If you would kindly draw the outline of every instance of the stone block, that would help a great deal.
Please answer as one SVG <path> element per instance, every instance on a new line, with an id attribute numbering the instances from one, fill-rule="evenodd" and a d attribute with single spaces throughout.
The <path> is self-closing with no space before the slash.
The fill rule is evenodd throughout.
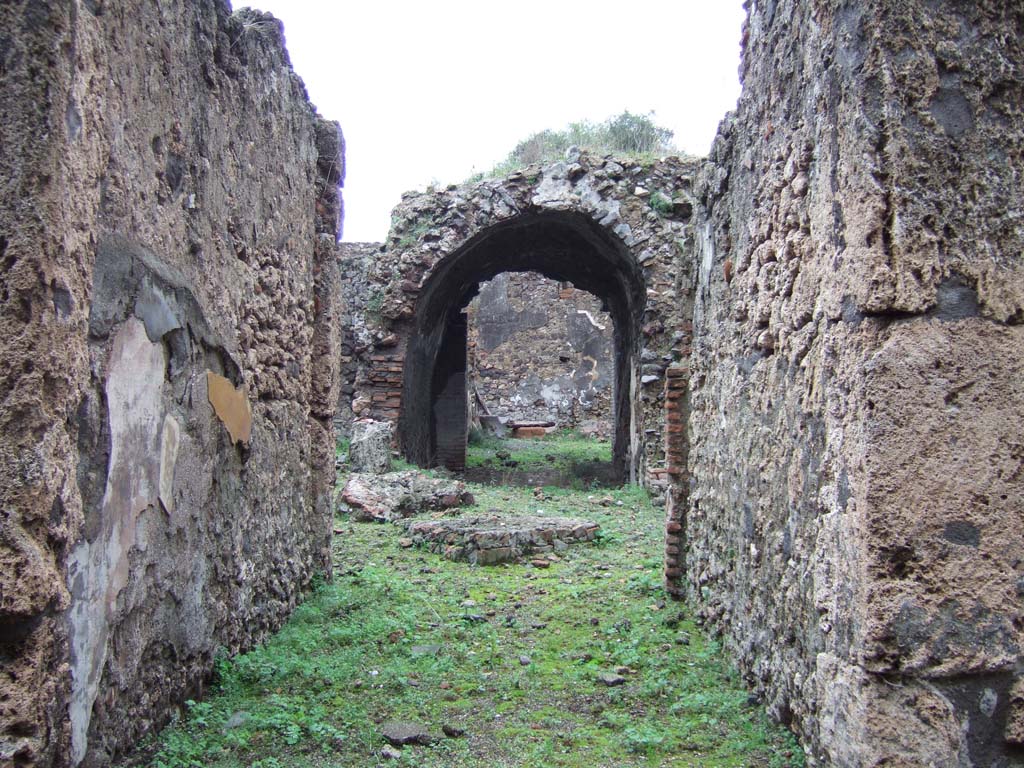
<path id="1" fill-rule="evenodd" d="M 547 434 L 547 430 L 543 427 L 518 427 L 513 430 L 513 437 L 518 438 L 536 438 L 543 437 Z"/>
<path id="2" fill-rule="evenodd" d="M 393 429 L 391 423 L 368 420 L 359 420 L 354 423 L 350 448 L 350 462 L 355 472 L 380 474 L 388 472 L 391 467 L 391 445 Z"/>
<path id="3" fill-rule="evenodd" d="M 353 473 L 342 490 L 341 499 L 352 511 L 353 516 L 358 520 L 383 522 L 394 521 L 425 511 L 450 509 L 459 505 L 472 503 L 473 497 L 465 489 L 464 482 L 441 478 L 431 478 L 415 470 L 379 474 L 367 473 Z"/>

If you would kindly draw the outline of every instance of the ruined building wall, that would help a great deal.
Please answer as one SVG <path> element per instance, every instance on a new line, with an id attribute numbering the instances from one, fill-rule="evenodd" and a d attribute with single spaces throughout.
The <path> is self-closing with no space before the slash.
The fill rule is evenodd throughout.
<path id="1" fill-rule="evenodd" d="M 339 398 L 335 421 L 340 435 L 350 436 L 353 419 L 368 415 L 368 404 L 364 401 L 353 403 L 358 388 L 361 384 L 365 387 L 366 367 L 365 358 L 373 343 L 369 328 L 379 308 L 368 280 L 369 270 L 383 250 L 383 243 L 338 243 L 338 268 L 340 273 L 342 314 L 341 319 L 341 345 Z"/>
<path id="2" fill-rule="evenodd" d="M 708 623 L 720 631 L 773 712 L 799 730 L 815 761 L 840 766 L 911 765 L 1003 765 L 1020 760 L 1024 726 L 1020 680 L 1024 582 L 1024 387 L 1024 228 L 1021 177 L 1024 172 L 1024 12 L 1019 3 L 885 0 L 864 3 L 782 0 L 751 4 L 742 69 L 744 88 L 736 114 L 723 122 L 700 185 L 699 262 L 690 389 L 686 585 Z"/>
<path id="3" fill-rule="evenodd" d="M 470 382 L 491 414 L 511 420 L 553 421 L 558 427 L 579 428 L 610 439 L 614 374 L 612 319 L 595 296 L 532 273 L 504 273 L 481 285 L 480 292 L 467 308 L 470 358 L 468 374 Z"/>
<path id="4" fill-rule="evenodd" d="M 501 270 L 494 269 L 495 254 L 487 242 L 503 242 L 501 237 L 487 240 L 493 232 L 520 232 L 521 247 L 509 247 L 501 258 L 518 262 L 508 269 L 565 272 L 579 269 L 592 280 L 608 282 L 616 279 L 590 246 L 574 251 L 542 222 L 585 222 L 624 250 L 643 283 L 635 330 L 638 348 L 624 379 L 624 417 L 635 431 L 630 446 L 641 483 L 664 470 L 664 370 L 688 351 L 693 279 L 693 180 L 700 164 L 696 159 L 669 157 L 651 163 L 575 151 L 565 162 L 526 168 L 502 178 L 406 195 L 392 214 L 393 225 L 383 249 L 368 269 L 369 309 L 365 315 L 371 348 L 361 355 L 352 409 L 356 416 L 395 421 L 411 406 L 402 400 L 409 340 L 415 335 L 424 292 L 433 282 L 439 291 L 451 291 L 450 300 L 456 303 L 470 286 L 459 283 L 473 267 L 464 261 L 449 279 L 447 269 L 468 250 L 489 278 Z"/>
<path id="5" fill-rule="evenodd" d="M 277 21 L 254 12 L 232 13 L 224 0 L 166 3 L 27 1 L 2 4 L 0 62 L 0 342 L 4 364 L 0 396 L 0 758 L 4 765 L 107 765 L 200 688 L 218 649 L 246 649 L 283 621 L 314 575 L 329 573 L 329 493 L 333 470 L 332 416 L 337 402 L 337 268 L 334 251 L 340 212 L 341 138 L 336 125 L 318 119 L 288 61 Z"/>

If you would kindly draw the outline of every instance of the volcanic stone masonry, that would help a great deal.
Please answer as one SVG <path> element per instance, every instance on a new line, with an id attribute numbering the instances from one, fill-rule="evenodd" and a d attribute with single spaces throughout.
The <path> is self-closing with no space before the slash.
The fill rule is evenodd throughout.
<path id="1" fill-rule="evenodd" d="M 614 373 L 612 321 L 597 298 L 566 284 L 559 284 L 536 273 L 522 273 L 502 273 L 481 286 L 479 295 L 467 306 L 468 334 L 468 376 L 471 408 L 514 422 L 529 421 L 551 422 L 558 427 L 578 428 L 586 434 L 610 438 L 611 394 Z"/>
<path id="2" fill-rule="evenodd" d="M 359 247 L 346 260 L 372 249 L 375 255 L 367 270 L 368 307 L 357 329 L 369 343 L 357 357 L 353 407 L 355 416 L 399 422 L 398 441 L 409 457 L 425 466 L 438 463 L 457 469 L 465 459 L 465 421 L 439 417 L 437 409 L 465 411 L 467 362 L 465 344 L 456 343 L 456 334 L 467 332 L 464 309 L 487 281 L 505 272 L 536 272 L 596 297 L 613 325 L 610 364 L 596 379 L 613 382 L 612 425 L 616 462 L 624 478 L 643 481 L 647 472 L 664 472 L 663 406 L 664 368 L 688 354 L 692 260 L 681 257 L 693 249 L 693 180 L 701 164 L 697 160 L 672 157 L 653 162 L 597 157 L 574 149 L 565 161 L 545 167 L 533 166 L 499 179 L 405 195 L 395 211 L 389 240 L 377 249 Z M 478 299 L 490 303 L 505 284 L 500 280 Z M 490 346 L 488 339 L 476 338 L 473 351 Z M 585 357 L 588 342 L 579 334 Z M 603 346 L 596 337 L 589 346 Z"/>
<path id="3" fill-rule="evenodd" d="M 368 416 L 368 409 L 363 402 L 355 399 L 356 387 L 361 368 L 360 362 L 374 343 L 366 324 L 378 308 L 373 305 L 367 277 L 370 266 L 383 247 L 381 243 L 343 243 L 338 246 L 338 267 L 341 274 L 341 377 L 335 423 L 341 434 L 350 435 L 353 421 L 358 416 Z"/>
<path id="4" fill-rule="evenodd" d="M 1024 682 L 1020 677 L 1024 631 L 1024 109 L 1024 4 L 1007 1 L 889 0 L 855 3 L 814 0 L 752 3 L 741 70 L 744 87 L 737 111 L 723 122 L 699 181 L 693 350 L 690 360 L 688 489 L 684 582 L 709 627 L 717 630 L 776 718 L 794 725 L 816 762 L 841 766 L 999 766 L 1024 764 Z"/>
<path id="5" fill-rule="evenodd" d="M 167 3 L 24 1 L 0 5 L 0 179 L 0 336 L 3 364 L 0 417 L 0 765 L 108 766 L 191 697 L 198 697 L 219 650 L 234 653 L 252 646 L 286 619 L 315 575 L 329 575 L 334 442 L 332 423 L 339 377 L 337 240 L 343 160 L 339 126 L 318 118 L 283 48 L 280 22 L 255 11 L 232 12 L 224 0 Z"/>
<path id="6" fill-rule="evenodd" d="M 768 710 L 798 733 L 812 766 L 1007 766 L 1024 764 L 1024 196 L 1024 6 L 1009 0 L 757 0 L 743 32 L 743 93 L 705 160 L 670 158 L 644 163 L 570 150 L 564 161 L 470 184 L 403 196 L 386 243 L 337 246 L 343 149 L 338 127 L 317 117 L 289 64 L 276 20 L 214 0 L 176 3 L 23 0 L 0 5 L 0 179 L 0 342 L 4 364 L 0 394 L 0 762 L 25 766 L 106 765 L 200 691 L 217 649 L 246 649 L 282 622 L 315 574 L 328 573 L 335 413 L 346 430 L 354 417 L 393 422 L 404 455 L 422 465 L 464 462 L 467 415 L 467 307 L 483 284 L 505 272 L 534 272 L 597 297 L 610 317 L 613 458 L 624 479 L 667 486 L 665 581 L 718 633 Z"/>

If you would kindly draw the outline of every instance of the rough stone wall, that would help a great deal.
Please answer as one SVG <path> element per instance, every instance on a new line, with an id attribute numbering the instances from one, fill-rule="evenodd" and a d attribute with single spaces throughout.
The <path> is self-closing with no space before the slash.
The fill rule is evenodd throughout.
<path id="1" fill-rule="evenodd" d="M 448 263 L 448 257 L 500 226 L 537 214 L 572 212 L 592 221 L 622 242 L 642 274 L 646 292 L 645 305 L 638 321 L 641 343 L 634 377 L 627 375 L 623 381 L 630 391 L 626 401 L 636 424 L 630 449 L 639 454 L 636 465 L 654 470 L 664 466 L 663 415 L 664 389 L 663 370 L 688 349 L 688 320 L 692 311 L 692 258 L 682 258 L 692 250 L 693 179 L 700 165 L 696 160 L 671 157 L 650 164 L 610 157 L 596 157 L 584 152 L 546 167 L 534 166 L 502 178 L 421 193 L 407 193 L 393 214 L 393 225 L 383 252 L 369 269 L 369 284 L 374 312 L 367 316 L 372 346 L 361 359 L 365 373 L 357 385 L 353 408 L 355 415 L 397 421 L 402 410 L 402 386 L 408 341 L 413 332 L 420 294 L 436 272 Z M 521 269 L 541 270 L 541 266 L 531 261 Z"/>
<path id="2" fill-rule="evenodd" d="M 491 414 L 511 420 L 553 421 L 558 427 L 584 427 L 587 432 L 609 438 L 611 433 L 612 403 L 611 391 L 614 381 L 612 321 L 595 296 L 548 279 L 537 273 L 504 273 L 481 285 L 480 292 L 467 309 L 470 354 L 469 373 L 471 384 Z"/>
<path id="3" fill-rule="evenodd" d="M 373 342 L 367 324 L 379 309 L 375 302 L 367 278 L 370 267 L 375 259 L 379 257 L 383 247 L 383 243 L 339 243 L 338 248 L 338 266 L 341 277 L 342 330 L 339 399 L 335 420 L 340 434 L 349 435 L 355 415 L 353 411 L 353 402 L 358 386 L 366 387 L 366 366 L 362 363 Z"/>
<path id="4" fill-rule="evenodd" d="M 699 262 L 692 363 L 686 583 L 708 623 L 720 631 L 773 712 L 800 732 L 816 762 L 842 766 L 978 766 L 1020 764 L 1022 727 L 1020 669 L 1024 600 L 1024 454 L 1020 426 L 1024 412 L 1024 227 L 1021 176 L 1024 171 L 1024 12 L 1019 3 L 885 0 L 866 3 L 784 0 L 752 4 L 745 33 L 744 88 L 737 113 L 723 122 L 700 185 Z"/>
<path id="5" fill-rule="evenodd" d="M 0 49 L 0 261 L 0 342 L 4 364 L 0 412 L 0 763 L 7 765 L 107 765 L 200 688 L 218 649 L 246 649 L 282 622 L 314 575 L 329 573 L 330 485 L 333 472 L 332 416 L 338 399 L 338 291 L 335 246 L 340 213 L 341 137 L 336 125 L 318 119 L 284 52 L 278 21 L 248 10 L 233 14 L 225 1 L 108 3 L 34 0 L 0 6 L 4 39 Z"/>

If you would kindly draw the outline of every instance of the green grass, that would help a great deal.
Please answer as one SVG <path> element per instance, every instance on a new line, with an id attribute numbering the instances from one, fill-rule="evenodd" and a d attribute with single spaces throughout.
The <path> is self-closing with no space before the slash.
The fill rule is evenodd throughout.
<path id="1" fill-rule="evenodd" d="M 649 200 L 649 204 L 652 210 L 662 216 L 669 214 L 673 211 L 673 200 L 656 189 L 650 196 Z"/>
<path id="2" fill-rule="evenodd" d="M 217 665 L 216 684 L 207 700 L 194 704 L 148 750 L 153 768 L 271 766 L 370 766 L 380 764 L 381 721 L 406 718 L 426 725 L 438 738 L 430 747 L 405 747 L 395 765 L 436 766 L 802 766 L 804 758 L 790 735 L 748 704 L 748 696 L 715 642 L 705 639 L 682 605 L 666 600 L 661 585 L 662 515 L 635 486 L 600 494 L 601 498 L 570 490 L 471 486 L 479 509 L 588 517 L 601 523 L 604 533 L 598 543 L 571 548 L 546 570 L 519 564 L 484 568 L 449 562 L 420 550 L 400 548 L 398 526 L 336 521 L 334 582 L 319 587 L 266 646 Z M 628 666 L 626 685 L 608 688 L 597 682 L 597 674 Z M 440 736 L 444 724 L 467 729 L 463 739 Z"/>
<path id="3" fill-rule="evenodd" d="M 651 164 L 659 157 L 678 153 L 672 142 L 673 132 L 656 124 L 653 112 L 646 115 L 625 111 L 600 122 L 585 120 L 573 122 L 559 130 L 546 129 L 531 135 L 519 142 L 506 158 L 488 172 L 472 175 L 466 182 L 473 183 L 489 177 L 501 177 L 537 164 L 548 164 L 563 160 L 567 149 L 572 145 L 599 155 L 611 154 L 620 159 L 630 159 Z M 531 177 L 528 182 L 533 184 L 537 178 Z"/>
<path id="4" fill-rule="evenodd" d="M 538 468 L 570 469 L 577 464 L 592 462 L 612 462 L 612 449 L 610 443 L 581 435 L 571 430 L 562 430 L 540 438 L 521 439 L 511 438 L 499 438 L 492 435 L 482 435 L 470 442 L 467 448 L 466 467 L 498 467 L 514 462 L 517 467 L 523 469 Z"/>

